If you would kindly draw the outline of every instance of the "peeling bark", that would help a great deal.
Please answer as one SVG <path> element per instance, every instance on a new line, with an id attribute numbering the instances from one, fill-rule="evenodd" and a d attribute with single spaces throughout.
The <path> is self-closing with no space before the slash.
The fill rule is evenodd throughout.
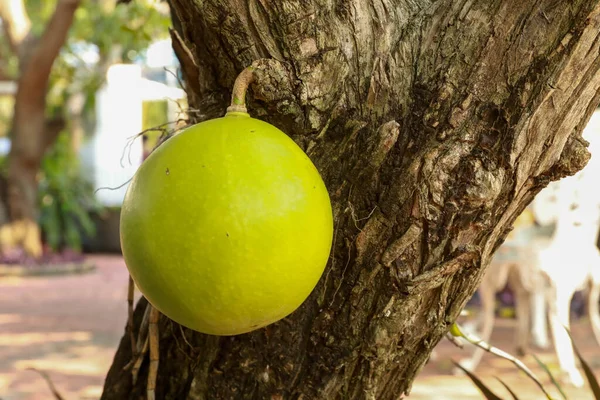
<path id="1" fill-rule="evenodd" d="M 259 59 L 260 71 L 250 93 L 249 112 L 287 132 L 311 157 L 329 188 L 334 210 L 335 234 L 330 264 L 313 293 L 300 309 L 282 321 L 250 334 L 222 338 L 197 334 L 161 318 L 160 363 L 156 393 L 162 399 L 395 399 L 410 391 L 411 383 L 478 285 L 494 250 L 501 244 L 517 216 L 545 184 L 580 170 L 590 157 L 580 133 L 600 100 L 600 1 L 494 1 L 334 0 L 228 1 L 170 0 L 179 39 L 176 49 L 184 70 L 191 107 L 200 110 L 198 121 L 223 115 L 234 79 L 243 68 Z M 124 336 L 107 379 L 102 399 L 136 399 L 143 398 L 147 359 L 134 386 L 123 368 L 130 358 L 129 339 Z M 137 307 L 136 328 L 147 303 L 142 300 Z"/>

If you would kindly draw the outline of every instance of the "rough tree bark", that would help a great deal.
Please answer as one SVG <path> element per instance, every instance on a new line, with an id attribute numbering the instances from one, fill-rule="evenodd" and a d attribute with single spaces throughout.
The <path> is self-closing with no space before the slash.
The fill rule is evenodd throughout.
<path id="1" fill-rule="evenodd" d="M 307 151 L 327 183 L 334 208 L 335 236 L 330 263 L 314 292 L 301 308 L 283 321 L 255 332 L 234 337 L 214 337 L 194 333 L 162 317 L 157 399 L 395 399 L 410 391 L 412 381 L 478 285 L 491 256 L 511 228 L 512 222 L 540 189 L 550 181 L 578 171 L 590 157 L 580 133 L 600 99 L 600 0 L 507 0 L 351 0 L 248 0 L 170 0 L 175 22 L 174 47 L 183 66 L 191 108 L 199 110 L 196 121 L 223 115 L 236 74 L 257 59 L 267 59 L 268 71 L 260 73 L 250 95 L 249 112 L 280 127 Z M 102 399 L 143 399 L 147 359 L 136 385 L 122 368 L 131 360 L 130 341 L 124 336 L 108 376 Z M 136 308 L 135 327 L 139 327 L 146 302 L 142 299 Z"/>
<path id="2" fill-rule="evenodd" d="M 26 12 L 23 0 L 0 0 L 0 18 L 12 49 L 18 57 L 19 67 L 19 76 L 11 132 L 12 143 L 8 161 L 6 193 L 1 194 L 5 201 L 0 207 L 0 244 L 2 248 L 20 246 L 33 256 L 39 256 L 42 252 L 40 231 L 37 222 L 38 215 L 37 194 L 37 176 L 44 153 L 52 145 L 65 124 L 62 117 L 48 119 L 45 114 L 47 86 L 53 64 L 67 38 L 68 31 L 73 21 L 74 13 L 79 4 L 79 0 L 58 0 L 56 8 L 43 33 L 38 37 L 32 33 L 30 20 Z"/>

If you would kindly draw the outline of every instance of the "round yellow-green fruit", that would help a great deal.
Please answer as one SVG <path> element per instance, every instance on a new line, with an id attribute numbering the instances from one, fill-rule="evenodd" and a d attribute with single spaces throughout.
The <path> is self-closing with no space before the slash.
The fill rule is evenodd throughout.
<path id="1" fill-rule="evenodd" d="M 249 332 L 284 318 L 300 306 L 315 287 L 324 270 L 332 244 L 333 225 L 331 205 L 327 190 L 316 168 L 304 152 L 286 135 L 272 125 L 240 112 L 230 112 L 225 117 L 209 120 L 187 128 L 158 147 L 141 165 L 130 184 L 121 210 L 120 235 L 123 255 L 130 273 L 139 289 L 152 305 L 169 318 L 199 332 L 216 335 L 234 335 Z"/>

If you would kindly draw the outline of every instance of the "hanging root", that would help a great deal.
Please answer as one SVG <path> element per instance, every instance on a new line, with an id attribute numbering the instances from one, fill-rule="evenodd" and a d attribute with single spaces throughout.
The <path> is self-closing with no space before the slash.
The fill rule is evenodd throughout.
<path id="1" fill-rule="evenodd" d="M 149 305 L 150 309 L 149 326 L 149 334 L 148 332 L 150 361 L 147 384 L 147 400 L 155 400 L 155 391 L 159 360 L 159 340 L 158 323 L 160 315 L 159 311 L 155 308 Z"/>
<path id="2" fill-rule="evenodd" d="M 137 381 L 138 374 L 146 353 L 148 350 L 148 329 L 150 312 L 152 308 L 151 304 L 147 304 L 139 329 L 137 339 L 133 338 L 132 341 L 132 345 L 135 341 L 135 347 L 132 351 L 132 359 L 123 369 L 127 370 L 131 368 L 132 380 L 134 385 Z"/>
<path id="3" fill-rule="evenodd" d="M 128 303 L 128 315 L 127 328 L 130 338 L 132 351 L 132 355 L 135 357 L 137 350 L 136 341 L 133 328 L 134 296 L 135 285 L 132 277 L 129 274 L 128 293 L 127 301 Z"/>
<path id="4" fill-rule="evenodd" d="M 131 374 L 132 372 L 132 381 L 134 385 L 136 384 L 140 368 L 143 361 L 145 355 L 148 350 L 148 338 L 146 337 L 147 338 L 143 341 L 143 345 L 141 349 L 138 349 L 138 353 L 134 359 L 132 360 L 133 364 Z"/>

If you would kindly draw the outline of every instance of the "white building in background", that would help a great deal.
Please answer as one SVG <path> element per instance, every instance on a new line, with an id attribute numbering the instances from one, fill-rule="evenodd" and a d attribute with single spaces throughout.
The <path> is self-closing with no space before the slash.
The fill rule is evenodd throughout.
<path id="1" fill-rule="evenodd" d="M 166 73 L 165 83 L 144 78 L 142 66 L 137 64 L 116 64 L 109 68 L 105 85 L 98 92 L 96 98 L 96 128 L 93 138 L 81 149 L 81 156 L 86 172 L 93 182 L 98 200 L 105 206 L 119 207 L 122 203 L 130 180 L 142 162 L 143 144 L 141 137 L 136 137 L 142 130 L 142 103 L 146 101 L 169 100 L 169 120 L 174 120 L 177 109 L 175 101 L 185 99 L 185 92 L 176 86 L 176 79 L 172 73 Z M 176 71 L 176 60 L 168 41 L 162 41 L 148 48 L 147 65 L 155 71 L 161 71 L 165 74 L 164 68 Z"/>
<path id="2" fill-rule="evenodd" d="M 135 137 L 142 131 L 143 117 L 143 101 L 167 100 L 169 122 L 179 119 L 179 109 L 176 102 L 186 98 L 185 92 L 179 88 L 176 76 L 178 67 L 178 62 L 171 46 L 171 41 L 168 39 L 155 42 L 146 50 L 145 57 L 135 64 L 115 64 L 108 69 L 105 85 L 96 93 L 96 127 L 92 138 L 83 145 L 80 151 L 83 171 L 94 184 L 97 198 L 104 206 L 121 207 L 129 182 L 142 162 L 143 142 L 141 137 Z M 97 48 L 92 45 L 81 45 L 80 57 L 74 61 L 93 65 L 97 60 Z M 16 91 L 16 81 L 0 81 L 0 95 L 14 95 Z M 11 145 L 9 137 L 0 137 L 0 155 L 8 155 Z"/>
<path id="3" fill-rule="evenodd" d="M 136 65 L 112 65 L 108 71 L 105 85 L 96 94 L 96 128 L 93 138 L 87 143 L 86 154 L 82 157 L 92 175 L 94 186 L 97 190 L 96 195 L 99 201 L 106 206 L 120 206 L 127 187 L 126 182 L 132 177 L 142 160 L 142 144 L 140 140 L 132 140 L 133 136 L 142 130 L 142 97 L 139 89 L 142 84 L 141 68 Z"/>

